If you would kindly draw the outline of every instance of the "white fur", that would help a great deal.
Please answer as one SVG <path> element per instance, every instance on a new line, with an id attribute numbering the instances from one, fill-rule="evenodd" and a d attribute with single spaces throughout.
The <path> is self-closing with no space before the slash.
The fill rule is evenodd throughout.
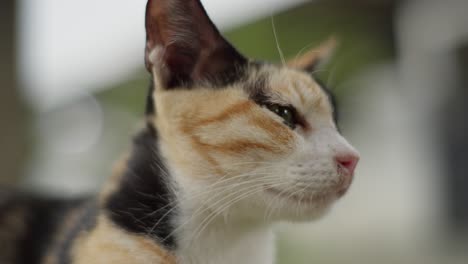
<path id="1" fill-rule="evenodd" d="M 272 264 L 274 257 L 274 243 L 273 234 L 270 228 L 265 226 L 249 227 L 238 226 L 234 224 L 230 225 L 225 223 L 215 223 L 210 226 L 197 240 L 192 242 L 188 239 L 184 241 L 179 241 L 181 247 L 177 252 L 180 264 L 217 264 L 221 263 L 226 264 L 236 264 L 240 263 L 247 264 Z M 193 234 L 188 232 L 189 237 Z"/>

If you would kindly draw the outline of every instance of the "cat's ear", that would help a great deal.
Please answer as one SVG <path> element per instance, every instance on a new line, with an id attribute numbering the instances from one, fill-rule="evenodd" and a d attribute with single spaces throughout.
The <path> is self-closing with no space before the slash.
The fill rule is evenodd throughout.
<path id="1" fill-rule="evenodd" d="M 247 61 L 232 45 L 225 40 L 208 16 L 199 0 L 148 0 L 146 12 L 146 32 L 147 38 L 146 42 L 145 61 L 147 70 L 153 74 L 158 83 L 159 88 L 168 89 L 202 80 L 209 80 L 215 78 L 228 78 L 243 64 Z"/>
<path id="2" fill-rule="evenodd" d="M 335 50 L 337 45 L 337 41 L 335 37 L 331 37 L 325 41 L 317 47 L 310 50 L 295 58 L 291 60 L 287 63 L 289 67 L 291 67 L 309 72 L 312 72 L 317 69 L 317 67 L 327 62 L 332 55 Z"/>

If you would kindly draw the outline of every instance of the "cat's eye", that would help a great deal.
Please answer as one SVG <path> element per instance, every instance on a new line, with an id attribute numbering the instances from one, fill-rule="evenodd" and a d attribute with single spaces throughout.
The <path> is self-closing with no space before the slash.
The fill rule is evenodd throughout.
<path id="1" fill-rule="evenodd" d="M 268 109 L 279 116 L 283 119 L 285 124 L 289 126 L 291 129 L 295 129 L 297 123 L 294 110 L 292 107 L 284 106 L 276 104 L 272 104 L 267 106 Z"/>

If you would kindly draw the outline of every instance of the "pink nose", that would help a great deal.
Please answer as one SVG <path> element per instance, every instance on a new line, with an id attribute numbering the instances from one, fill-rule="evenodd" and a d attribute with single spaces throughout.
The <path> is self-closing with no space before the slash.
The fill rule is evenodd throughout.
<path id="1" fill-rule="evenodd" d="M 359 160 L 359 156 L 356 154 L 344 154 L 340 155 L 337 155 L 335 158 L 336 161 L 340 170 L 341 170 L 344 175 L 348 176 L 352 176 Z"/>

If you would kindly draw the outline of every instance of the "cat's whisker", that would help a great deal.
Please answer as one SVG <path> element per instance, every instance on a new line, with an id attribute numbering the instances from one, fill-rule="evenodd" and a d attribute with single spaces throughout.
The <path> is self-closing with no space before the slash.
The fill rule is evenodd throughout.
<path id="1" fill-rule="evenodd" d="M 272 200 L 273 201 L 269 204 L 272 205 L 274 201 L 281 199 L 282 199 L 283 192 L 284 193 L 286 193 L 290 191 L 293 187 L 293 186 L 294 185 L 290 186 L 286 188 L 285 188 L 277 194 L 276 194 Z M 273 213 L 274 210 L 270 210 L 266 218 L 266 219 L 270 218 L 272 213 Z M 268 207 L 272 208 L 274 207 L 270 206 Z"/>
<path id="2" fill-rule="evenodd" d="M 264 177 L 256 180 L 247 181 L 242 185 L 249 185 L 245 187 L 244 188 L 238 189 L 233 192 L 228 193 L 226 196 L 224 192 L 221 192 L 217 194 L 220 196 L 225 196 L 218 200 L 219 196 L 213 196 L 207 200 L 205 200 L 199 208 L 192 214 L 192 218 L 199 215 L 221 203 L 227 199 L 230 199 L 231 197 L 236 195 L 241 192 L 249 189 L 254 187 L 263 185 L 265 180 L 270 180 L 270 179 Z M 210 204 L 212 200 L 217 200 L 214 204 Z M 206 203 L 212 205 L 209 207 L 205 207 Z M 276 178 L 275 177 L 271 177 L 271 181 L 272 180 L 276 180 Z M 256 183 L 258 184 L 256 185 L 251 185 L 249 184 Z M 234 186 L 230 186 L 231 189 Z M 227 192 L 230 189 L 226 189 Z"/>
<path id="3" fill-rule="evenodd" d="M 233 180 L 239 177 L 250 176 L 258 176 L 262 174 L 256 173 L 245 173 L 247 174 L 243 174 L 232 177 L 222 181 L 217 181 L 211 186 L 208 187 L 208 191 L 201 192 L 197 194 L 182 198 L 186 200 L 196 198 L 199 196 L 203 195 L 208 194 L 219 189 L 223 188 L 222 186 L 218 188 L 214 189 L 210 189 L 210 187 L 214 187 L 217 184 L 224 183 L 229 180 Z M 160 222 L 173 211 L 178 207 L 174 207 L 164 214 L 154 225 L 149 231 L 149 233 L 153 232 L 153 231 Z M 167 205 L 151 213 L 146 216 L 147 217 L 151 216 L 168 207 L 175 205 L 178 201 L 174 201 L 174 202 Z M 230 185 L 231 188 L 236 186 L 238 185 L 242 185 L 252 183 L 250 182 L 245 182 L 245 181 L 238 184 Z M 202 205 L 202 206 L 210 202 L 211 199 L 207 199 Z M 256 162 L 252 162 L 253 164 L 258 163 Z M 251 162 L 247 162 L 245 163 L 249 163 Z M 269 167 L 264 167 L 267 168 Z"/>
<path id="4" fill-rule="evenodd" d="M 207 208 L 201 207 L 197 209 L 195 213 L 192 214 L 190 218 L 181 224 L 170 233 L 163 241 L 179 231 L 181 229 L 189 223 L 197 216 L 201 213 L 205 212 L 205 211 L 210 209 L 209 207 Z M 235 192 L 228 195 L 224 197 L 216 203 L 215 204 L 222 202 L 227 199 L 230 199 L 232 195 L 237 195 L 237 193 L 242 192 L 246 190 L 254 189 L 259 187 L 263 186 L 263 183 L 258 184 L 253 186 L 248 186 Z M 216 198 L 220 198 L 218 197 L 213 197 Z M 221 195 L 223 194 L 218 194 Z"/>
<path id="5" fill-rule="evenodd" d="M 143 219 L 149 217 L 150 217 L 158 213 L 168 207 L 174 207 L 170 210 L 164 215 L 159 219 L 158 223 L 166 216 L 171 212 L 177 208 L 173 206 L 177 204 L 191 199 L 198 198 L 203 195 L 208 195 L 216 191 L 222 189 L 220 190 L 227 188 L 224 186 L 215 186 L 215 184 L 211 184 L 213 185 L 207 187 L 207 189 L 199 192 L 193 193 L 187 196 L 182 197 L 175 201 L 171 202 L 155 211 L 152 212 L 146 215 Z M 228 180 L 237 180 L 237 178 L 249 176 L 254 176 L 269 175 L 266 173 L 262 174 L 256 173 L 247 173 L 239 175 L 226 179 L 224 181 L 220 182 L 215 182 L 219 184 L 228 182 Z M 244 182 L 238 183 L 241 185 L 248 184 L 251 182 L 246 181 L 242 181 Z M 230 184 L 230 187 L 234 187 L 237 185 L 233 184 Z M 205 200 L 207 204 L 208 202 L 210 202 Z M 150 230 L 152 230 L 156 227 L 154 227 Z M 212 187 L 217 187 L 213 189 Z"/>
<path id="6" fill-rule="evenodd" d="M 277 184 L 259 186 L 261 187 L 256 189 L 255 189 L 241 195 L 240 195 L 224 204 L 222 207 L 217 210 L 213 212 L 201 222 L 201 224 L 196 228 L 194 233 L 196 234 L 192 240 L 196 240 L 198 237 L 207 226 L 220 214 L 228 208 L 239 201 L 244 199 L 247 197 L 259 192 L 263 191 L 267 187 L 279 186 L 282 183 L 275 183 Z M 203 225 L 201 228 L 200 229 L 200 225 Z M 196 230 L 201 229 L 198 231 Z"/>
<path id="7" fill-rule="evenodd" d="M 264 177 L 259 179 L 254 179 L 245 183 L 246 184 L 242 184 L 247 186 L 241 188 L 230 186 L 230 188 L 225 190 L 229 192 L 229 189 L 235 189 L 234 191 L 227 194 L 223 192 L 218 193 L 218 195 L 222 196 L 222 198 L 218 200 L 219 197 L 215 196 L 212 197 L 211 200 L 216 200 L 216 202 L 212 203 L 209 201 L 204 203 L 205 205 L 210 203 L 210 207 L 205 207 L 202 211 L 198 210 L 193 214 L 191 215 L 194 216 L 198 215 L 206 211 L 216 207 L 220 204 L 221 204 L 233 198 L 240 193 L 259 187 L 270 185 L 273 183 L 277 183 L 278 182 L 276 178 L 274 177 Z"/>
<path id="8" fill-rule="evenodd" d="M 266 175 L 270 173 L 268 172 L 249 172 L 241 174 L 232 176 L 228 174 L 226 174 L 222 177 L 217 180 L 213 183 L 205 187 L 205 190 L 199 191 L 200 192 L 191 193 L 188 197 L 180 198 L 183 199 L 191 199 L 196 198 L 200 195 L 206 194 L 209 192 L 215 191 L 222 188 L 226 188 L 223 186 L 217 186 L 219 185 L 229 183 L 230 181 L 234 181 L 240 179 L 238 178 L 251 177 L 261 175 Z M 179 201 L 174 201 L 174 202 L 167 205 L 163 207 L 158 209 L 159 210 L 172 205 L 178 202 Z M 147 216 L 151 216 L 153 214 L 158 212 L 156 211 L 147 215 Z M 271 166 L 269 167 L 267 166 L 263 168 L 266 169 L 273 167 Z M 213 187 L 217 187 L 214 190 Z M 147 195 L 149 194 L 144 194 Z"/>
<path id="9" fill-rule="evenodd" d="M 219 186 L 213 189 L 209 188 L 206 190 L 188 195 L 189 196 L 182 197 L 177 201 L 175 201 L 147 215 L 146 217 L 153 215 L 164 209 L 168 207 L 174 207 L 165 213 L 151 229 L 151 231 L 168 215 L 177 208 L 174 205 L 191 199 L 198 198 L 203 195 L 207 196 L 211 194 L 215 194 L 216 195 L 215 191 L 222 190 L 228 190 L 228 187 L 224 186 Z M 229 184 L 229 188 L 235 188 L 243 185 L 247 185 L 259 181 L 263 181 L 269 178 L 276 179 L 271 176 L 269 177 L 264 177 L 256 179 L 253 179 L 249 181 L 244 181 L 234 184 Z M 212 196 L 202 202 L 202 206 L 211 202 L 212 199 L 216 199 L 216 196 Z M 249 173 L 248 176 L 261 176 L 268 175 L 267 173 L 261 174 L 258 173 L 256 174 Z M 238 175 L 243 177 L 246 175 Z"/>
<path id="10" fill-rule="evenodd" d="M 226 187 L 221 186 L 223 187 L 217 187 L 219 188 L 214 190 L 212 189 L 208 190 L 202 193 L 200 193 L 179 199 L 179 201 L 175 201 L 174 204 L 170 205 L 171 206 L 166 205 L 165 207 L 170 207 L 170 206 L 174 207 L 172 208 L 161 217 L 153 226 L 149 231 L 148 233 L 151 233 L 158 225 L 161 221 L 173 211 L 177 209 L 178 208 L 174 206 L 176 202 L 177 203 L 183 202 L 183 200 L 187 200 L 197 198 L 202 195 L 207 195 L 212 193 L 217 190 L 222 189 L 226 189 Z M 266 178 L 260 178 L 258 179 L 254 179 L 250 181 L 246 181 L 235 184 L 230 184 L 229 188 L 235 188 L 240 186 L 238 185 L 246 185 L 257 182 L 258 181 L 264 180 Z M 203 207 L 203 206 L 210 203 L 212 199 L 217 199 L 218 197 L 217 196 L 213 196 L 203 201 L 199 209 L 200 210 L 205 207 Z M 195 216 L 198 214 L 204 212 L 197 212 L 198 210 L 192 215 Z M 158 212 L 154 212 L 150 214 L 155 214 Z M 223 194 L 224 193 L 220 192 L 219 195 Z M 157 210 L 160 210 L 164 208 L 164 207 L 160 209 Z"/>
<path id="11" fill-rule="evenodd" d="M 332 67 L 328 76 L 327 81 L 326 83 L 327 87 L 331 87 L 331 91 L 336 91 L 333 89 L 337 89 L 335 87 L 336 79 L 337 66 L 333 66 L 335 67 Z"/>
<path id="12" fill-rule="evenodd" d="M 280 47 L 279 40 L 277 34 L 276 26 L 275 24 L 274 17 L 275 16 L 271 15 L 271 24 L 274 37 L 276 46 L 278 52 L 283 66 L 286 66 L 286 61 L 283 53 Z"/>
<path id="13" fill-rule="evenodd" d="M 316 74 L 322 72 L 326 72 L 330 70 L 324 69 L 316 69 L 310 72 L 312 74 Z"/>
<path id="14" fill-rule="evenodd" d="M 274 182 L 270 184 L 266 184 L 262 186 L 261 191 L 264 191 L 266 187 L 267 188 L 276 187 L 282 186 L 286 183 L 284 182 Z"/>

